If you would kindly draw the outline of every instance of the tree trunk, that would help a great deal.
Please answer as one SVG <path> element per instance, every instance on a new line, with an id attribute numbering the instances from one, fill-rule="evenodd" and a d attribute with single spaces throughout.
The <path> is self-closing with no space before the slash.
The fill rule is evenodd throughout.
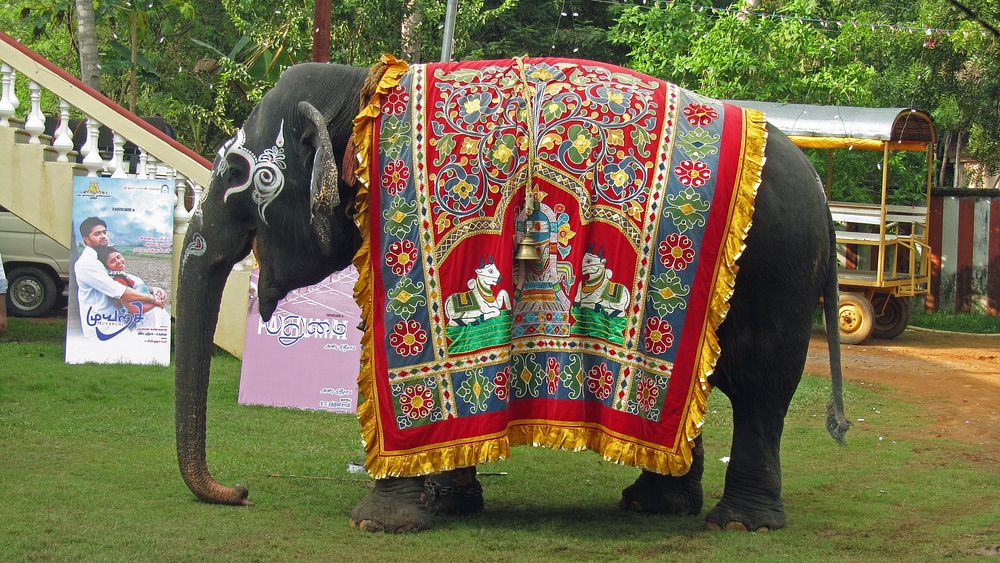
<path id="1" fill-rule="evenodd" d="M 137 67 L 138 17 L 138 12 L 134 10 L 129 12 L 130 34 L 130 51 L 129 94 L 128 100 L 129 106 L 128 110 L 135 114 L 137 102 Z"/>
<path id="2" fill-rule="evenodd" d="M 96 17 L 94 9 L 93 0 L 75 0 L 77 15 L 77 29 L 79 41 L 80 73 L 82 82 L 100 92 L 100 80 L 99 57 L 96 24 Z"/>
<path id="3" fill-rule="evenodd" d="M 419 31 L 422 21 L 422 14 L 416 4 L 416 0 L 408 0 L 405 7 L 405 11 L 401 26 L 401 45 L 402 55 L 405 60 L 415 63 L 421 61 L 421 45 Z"/>
<path id="4" fill-rule="evenodd" d="M 330 0 L 315 0 L 314 13 L 312 57 L 313 62 L 329 62 L 330 46 L 331 20 L 331 11 L 332 9 Z"/>

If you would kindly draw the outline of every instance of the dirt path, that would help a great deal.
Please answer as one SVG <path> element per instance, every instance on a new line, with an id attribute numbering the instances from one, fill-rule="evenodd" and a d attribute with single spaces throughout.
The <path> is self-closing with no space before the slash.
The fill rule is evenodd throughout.
<path id="1" fill-rule="evenodd" d="M 984 452 L 1000 460 L 1000 336 L 957 335 L 908 329 L 894 340 L 871 340 L 861 345 L 844 345 L 842 351 L 845 380 L 854 383 L 875 383 L 893 388 L 927 410 L 933 421 L 927 430 L 928 434 L 984 446 Z M 813 334 L 806 366 L 806 372 L 829 375 L 828 358 L 824 333 L 818 331 Z"/>

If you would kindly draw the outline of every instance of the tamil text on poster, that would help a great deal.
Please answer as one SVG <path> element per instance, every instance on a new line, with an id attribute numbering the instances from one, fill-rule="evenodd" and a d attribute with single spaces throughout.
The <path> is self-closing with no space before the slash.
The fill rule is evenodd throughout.
<path id="1" fill-rule="evenodd" d="M 251 290 L 238 403 L 302 408 L 340 412 L 355 412 L 357 404 L 357 377 L 359 370 L 361 332 L 356 328 L 360 321 L 360 311 L 351 296 L 358 272 L 352 268 L 333 274 L 318 284 L 292 292 L 280 302 L 270 320 L 263 321 L 256 305 L 255 294 L 257 270 L 251 275 Z"/>

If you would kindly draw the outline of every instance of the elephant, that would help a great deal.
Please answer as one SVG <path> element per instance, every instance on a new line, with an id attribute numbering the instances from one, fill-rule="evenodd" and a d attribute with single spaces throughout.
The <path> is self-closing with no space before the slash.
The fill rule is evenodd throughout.
<path id="1" fill-rule="evenodd" d="M 254 251 L 260 265 L 257 299 L 262 318 L 269 319 L 280 300 L 293 289 L 316 283 L 331 273 L 348 267 L 364 239 L 353 217 L 358 187 L 349 168 L 337 164 L 353 161 L 352 121 L 365 97 L 374 91 L 377 70 L 332 64 L 304 63 L 289 67 L 255 107 L 237 133 L 218 150 L 209 187 L 189 223 L 180 260 L 176 322 L 176 440 L 180 470 L 188 488 L 203 502 L 248 505 L 248 491 L 243 485 L 226 486 L 213 479 L 206 462 L 206 402 L 214 335 L 225 282 L 233 266 Z M 717 332 L 721 355 L 707 381 L 728 396 L 733 409 L 732 447 L 722 497 L 705 517 L 710 529 L 767 530 L 786 526 L 781 492 L 780 441 L 786 413 L 804 367 L 815 310 L 822 299 L 830 351 L 832 391 L 827 417 L 827 431 L 841 443 L 848 426 L 844 413 L 837 320 L 837 258 L 833 225 L 820 179 L 806 157 L 781 131 L 768 123 L 766 150 L 752 223 L 747 233 L 728 313 Z M 405 532 L 430 528 L 433 513 L 465 514 L 481 510 L 485 505 L 474 465 L 427 476 L 378 477 L 367 497 L 351 512 L 351 524 L 367 531 Z M 636 480 L 622 491 L 620 508 L 648 513 L 699 515 L 703 506 L 702 476 L 705 455 L 700 437 L 694 442 L 692 463 L 686 474 L 671 477 L 643 469 Z"/>

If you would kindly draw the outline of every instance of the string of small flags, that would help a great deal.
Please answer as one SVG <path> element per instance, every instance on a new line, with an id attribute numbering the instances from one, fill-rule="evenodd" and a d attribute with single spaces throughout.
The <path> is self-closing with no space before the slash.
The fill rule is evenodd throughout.
<path id="1" fill-rule="evenodd" d="M 971 32 L 967 30 L 946 29 L 893 23 L 889 24 L 883 23 L 859 22 L 855 20 L 833 20 L 820 18 L 754 11 L 745 9 L 721 8 L 693 3 L 683 3 L 672 0 L 588 0 L 595 3 L 612 4 L 625 4 L 647 8 L 659 7 L 666 5 L 672 8 L 687 8 L 692 12 L 707 12 L 714 16 L 725 15 L 740 15 L 748 18 L 752 17 L 776 19 L 783 21 L 797 21 L 802 24 L 808 23 L 819 25 L 825 29 L 851 27 L 855 28 L 866 27 L 874 31 L 881 29 L 911 33 L 922 33 L 929 37 L 962 33 L 964 37 L 968 37 Z M 985 36 L 990 35 L 984 30 L 979 33 Z M 568 16 L 567 12 L 563 11 L 562 16 Z M 577 15 L 576 11 L 572 13 L 573 17 Z"/>

